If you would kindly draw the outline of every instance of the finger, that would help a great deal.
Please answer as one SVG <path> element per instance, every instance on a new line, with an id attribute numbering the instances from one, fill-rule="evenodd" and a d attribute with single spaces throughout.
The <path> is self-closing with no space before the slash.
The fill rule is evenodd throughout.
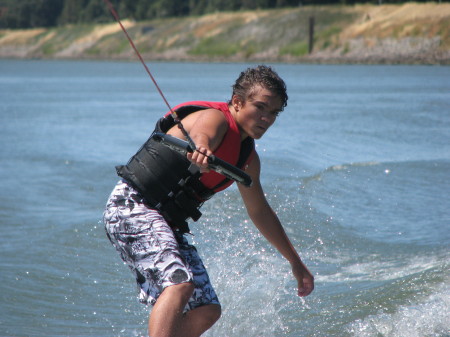
<path id="1" fill-rule="evenodd" d="M 313 290 L 314 288 L 314 284 L 308 280 L 305 280 L 305 282 L 303 282 L 303 287 L 301 288 L 299 288 L 298 294 L 300 297 L 304 297 L 309 295 Z"/>
<path id="2" fill-rule="evenodd" d="M 208 162 L 208 157 L 205 155 L 203 159 L 202 164 L 206 167 L 208 167 L 209 163 Z"/>
<path id="3" fill-rule="evenodd" d="M 193 162 L 199 166 L 201 166 L 201 165 L 203 161 L 204 157 L 203 153 L 198 150 L 194 152 L 192 158 Z"/>
<path id="4" fill-rule="evenodd" d="M 206 148 L 202 147 L 201 147 L 196 150 L 196 156 L 195 158 L 197 165 L 203 168 L 207 168 L 208 166 L 208 158 L 209 152 Z"/>
<path id="5" fill-rule="evenodd" d="M 302 289 L 302 290 L 298 292 L 298 296 L 302 297 L 306 297 L 307 296 L 312 292 L 311 289 L 307 289 L 306 288 Z"/>
<path id="6" fill-rule="evenodd" d="M 300 278 L 298 281 L 298 295 L 301 296 L 300 294 L 304 293 L 305 289 L 304 287 L 304 283 L 302 279 Z"/>
<path id="7" fill-rule="evenodd" d="M 200 155 L 207 156 L 209 151 L 204 147 L 201 147 L 197 149 L 196 152 Z"/>

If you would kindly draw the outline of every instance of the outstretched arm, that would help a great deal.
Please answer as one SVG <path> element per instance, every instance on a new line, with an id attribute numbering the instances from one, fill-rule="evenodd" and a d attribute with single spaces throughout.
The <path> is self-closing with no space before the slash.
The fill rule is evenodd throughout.
<path id="1" fill-rule="evenodd" d="M 298 295 L 303 297 L 308 295 L 314 290 L 314 278 L 305 265 L 304 265 L 295 249 L 291 243 L 277 216 L 268 203 L 260 183 L 260 161 L 257 153 L 246 171 L 252 178 L 253 182 L 252 187 L 249 188 L 238 184 L 240 192 L 249 215 L 254 224 L 263 235 L 291 264 L 293 274 L 297 281 L 298 285 Z"/>

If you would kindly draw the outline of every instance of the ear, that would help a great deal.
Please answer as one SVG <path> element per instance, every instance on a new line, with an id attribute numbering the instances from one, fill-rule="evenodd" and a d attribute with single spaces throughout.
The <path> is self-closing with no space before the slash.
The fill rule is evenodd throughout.
<path id="1" fill-rule="evenodd" d="M 231 102 L 233 107 L 234 107 L 235 111 L 239 111 L 240 109 L 244 104 L 244 103 L 241 98 L 240 99 L 237 95 L 233 95 Z"/>

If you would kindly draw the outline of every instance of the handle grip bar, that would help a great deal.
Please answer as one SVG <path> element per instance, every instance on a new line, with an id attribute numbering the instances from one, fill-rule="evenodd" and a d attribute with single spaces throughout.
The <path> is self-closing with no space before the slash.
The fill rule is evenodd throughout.
<path id="1" fill-rule="evenodd" d="M 252 183 L 251 177 L 243 171 L 237 167 L 219 158 L 214 155 L 210 155 L 208 158 L 209 168 L 225 176 L 230 179 L 237 181 L 245 186 L 250 187 Z M 192 148 L 189 143 L 185 141 L 167 134 L 161 133 L 155 133 L 151 136 L 155 141 L 159 142 L 178 152 L 182 154 L 190 153 L 194 152 L 195 149 Z"/>

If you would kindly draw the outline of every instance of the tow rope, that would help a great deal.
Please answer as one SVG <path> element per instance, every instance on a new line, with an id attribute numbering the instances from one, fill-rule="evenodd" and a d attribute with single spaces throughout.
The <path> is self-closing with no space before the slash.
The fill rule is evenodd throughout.
<path id="1" fill-rule="evenodd" d="M 135 52 L 139 59 L 141 63 L 144 67 L 147 73 L 150 77 L 152 81 L 159 93 L 169 110 L 175 122 L 178 126 L 193 150 L 197 150 L 195 144 L 187 132 L 184 128 L 178 116 L 172 108 L 166 98 L 155 79 L 150 70 L 144 61 L 140 53 L 122 23 L 119 16 L 111 2 L 108 0 L 103 0 L 108 7 L 111 13 L 121 28 Z"/>
<path id="2" fill-rule="evenodd" d="M 209 167 L 213 170 L 221 174 L 246 186 L 251 186 L 252 182 L 251 178 L 245 172 L 213 155 L 208 155 L 198 150 L 195 144 L 183 126 L 176 112 L 172 108 L 159 86 L 147 65 L 144 61 L 140 53 L 123 25 L 117 12 L 112 4 L 109 0 L 103 0 L 116 21 L 120 26 L 121 28 L 146 71 L 169 110 L 176 124 L 188 142 L 186 142 L 167 135 L 160 134 L 155 137 L 156 140 L 161 142 L 165 145 L 171 147 L 176 150 L 183 153 L 196 151 L 204 155 L 208 158 Z"/>

